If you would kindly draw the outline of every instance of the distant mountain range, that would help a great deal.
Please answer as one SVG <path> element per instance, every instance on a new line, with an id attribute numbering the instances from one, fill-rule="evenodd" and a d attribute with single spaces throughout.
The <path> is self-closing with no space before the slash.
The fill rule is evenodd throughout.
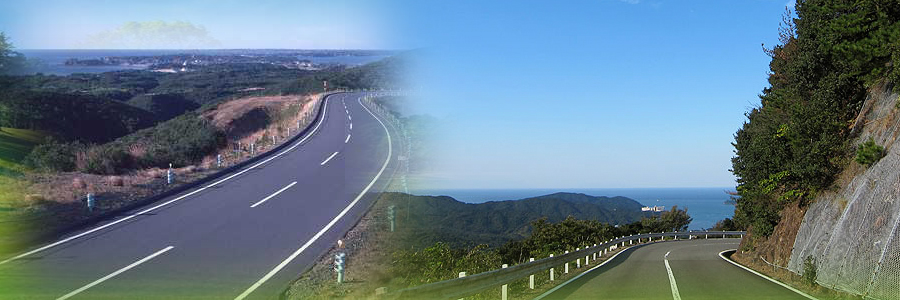
<path id="1" fill-rule="evenodd" d="M 418 196 L 399 193 L 387 193 L 389 202 L 396 206 L 398 230 L 403 243 L 416 248 L 428 246 L 440 241 L 456 246 L 470 246 L 480 244 L 498 246 L 508 241 L 524 238 L 531 232 L 531 222 L 545 217 L 551 222 L 559 222 L 569 216 L 585 220 L 597 220 L 601 222 L 613 224 L 624 224 L 639 221 L 642 217 L 654 214 L 641 211 L 642 205 L 635 200 L 625 197 L 600 197 L 577 193 L 557 193 L 517 200 L 497 201 L 475 204 L 464 203 L 447 196 Z"/>

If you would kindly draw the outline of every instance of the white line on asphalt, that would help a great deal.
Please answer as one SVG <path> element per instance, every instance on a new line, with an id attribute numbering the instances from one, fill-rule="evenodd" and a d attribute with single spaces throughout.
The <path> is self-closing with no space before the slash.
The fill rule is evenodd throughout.
<path id="1" fill-rule="evenodd" d="M 292 150 L 303 143 L 314 134 L 317 132 L 322 122 L 327 111 L 327 97 L 323 105 L 323 116 L 310 133 L 302 139 L 286 150 L 241 171 L 201 188 L 176 198 L 136 213 L 106 224 L 47 245 L 2 261 L 0 261 L 0 265 L 55 247 L 59 245 L 98 231 L 147 213 L 190 196 L 240 175 L 270 161 Z"/>
<path id="2" fill-rule="evenodd" d="M 349 142 L 351 136 L 352 135 L 348 134 L 345 140 L 345 144 Z"/>
<path id="3" fill-rule="evenodd" d="M 321 163 L 320 164 L 320 165 L 324 165 L 334 157 L 338 154 L 338 152 L 334 152 L 333 154 L 326 159 Z"/>
<path id="4" fill-rule="evenodd" d="M 724 256 L 724 253 L 731 251 L 736 251 L 736 249 L 729 249 L 731 250 L 726 250 L 719 253 L 720 258 L 728 262 L 745 270 L 772 282 L 792 291 L 800 295 L 812 300 L 819 300 L 814 297 L 796 289 L 781 282 L 748 268 L 729 259 Z"/>
<path id="5" fill-rule="evenodd" d="M 351 129 L 352 131 L 353 126 L 351 125 L 353 125 L 351 121 L 349 124 L 349 129 Z"/>
<path id="6" fill-rule="evenodd" d="M 57 300 L 62 300 L 67 299 L 103 282 L 107 280 L 131 269 L 141 264 L 174 248 L 173 246 L 169 246 L 152 254 L 125 267 L 114 272 L 99 279 L 84 286 L 61 297 L 57 298 Z"/>
<path id="7" fill-rule="evenodd" d="M 297 183 L 296 181 L 295 181 L 290 184 L 272 194 L 265 198 L 250 206 L 252 208 L 253 208 L 276 196 L 277 195 L 291 187 Z"/>
<path id="8" fill-rule="evenodd" d="M 664 261 L 669 280 L 673 298 L 675 300 L 681 300 L 680 294 L 679 294 L 676 282 L 668 261 L 668 256 L 671 252 L 667 252 L 664 257 Z"/>
<path id="9" fill-rule="evenodd" d="M 390 162 L 392 155 L 392 142 L 390 133 L 385 124 L 360 101 L 360 105 L 381 124 L 387 134 L 388 150 L 387 158 L 379 171 L 372 180 L 356 197 L 353 201 L 314 236 L 293 253 L 241 294 L 234 299 L 238 300 L 242 300 L 277 273 L 309 247 L 319 238 L 332 227 L 358 203 L 358 202 L 371 188 L 380 177 Z"/>
<path id="10" fill-rule="evenodd" d="M 591 268 L 561 284 L 544 293 L 533 299 L 534 300 L 539 300 L 544 298 L 566 285 L 576 280 L 590 272 L 605 265 L 606 263 L 610 262 L 618 256 L 618 255 L 630 250 L 634 247 L 629 247 L 618 252 L 604 261 L 598 265 Z"/>
<path id="11" fill-rule="evenodd" d="M 352 121 L 352 116 L 348 114 L 348 120 L 351 121 Z"/>

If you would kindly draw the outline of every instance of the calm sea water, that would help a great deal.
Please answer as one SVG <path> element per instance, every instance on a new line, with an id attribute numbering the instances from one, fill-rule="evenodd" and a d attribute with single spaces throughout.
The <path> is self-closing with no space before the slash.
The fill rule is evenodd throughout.
<path id="1" fill-rule="evenodd" d="M 64 66 L 65 61 L 72 58 L 83 59 L 95 59 L 110 56 L 150 56 L 180 54 L 194 54 L 215 55 L 238 54 L 270 53 L 276 50 L 231 49 L 193 50 L 188 49 L 180 50 L 73 50 L 69 49 L 31 50 L 17 50 L 30 59 L 38 59 L 42 64 L 31 73 L 39 73 L 59 75 L 67 75 L 75 73 L 99 73 L 118 70 L 139 69 L 145 68 L 138 66 Z M 354 66 L 373 62 L 388 57 L 387 55 L 373 55 L 369 56 L 298 56 L 298 59 L 305 59 L 315 63 L 333 63 Z M 290 51 L 288 50 L 277 50 L 278 51 Z"/>
<path id="2" fill-rule="evenodd" d="M 733 191 L 733 188 L 723 188 L 616 188 L 594 189 L 446 189 L 420 190 L 411 192 L 418 195 L 449 196 L 466 203 L 481 203 L 491 201 L 514 200 L 560 192 L 582 193 L 594 196 L 624 196 L 635 200 L 646 206 L 662 205 L 668 209 L 675 205 L 681 208 L 687 208 L 693 220 L 689 226 L 690 230 L 698 230 L 712 227 L 717 221 L 733 217 L 734 206 L 725 202 L 731 198 L 725 191 Z"/>

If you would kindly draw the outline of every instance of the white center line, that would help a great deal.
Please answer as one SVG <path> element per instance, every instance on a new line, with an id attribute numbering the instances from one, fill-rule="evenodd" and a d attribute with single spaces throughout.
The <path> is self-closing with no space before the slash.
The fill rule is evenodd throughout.
<path id="1" fill-rule="evenodd" d="M 252 208 L 253 208 L 276 196 L 289 188 L 293 186 L 298 182 L 294 181 L 288 185 L 272 194 L 265 198 L 250 206 Z"/>
<path id="2" fill-rule="evenodd" d="M 82 292 L 107 280 L 131 269 L 141 264 L 174 248 L 173 246 L 169 246 L 152 254 L 127 266 L 114 272 L 99 279 L 84 286 L 61 297 L 57 298 L 57 300 L 62 300 L 70 298 Z"/>
<path id="3" fill-rule="evenodd" d="M 681 300 L 680 294 L 679 294 L 676 282 L 672 271 L 667 258 L 670 252 L 667 252 L 664 258 L 664 261 L 666 269 L 670 283 L 670 286 L 672 291 L 672 295 L 674 300 Z"/>
<path id="4" fill-rule="evenodd" d="M 338 152 L 334 152 L 334 153 L 321 163 L 320 165 L 324 165 L 325 164 L 338 154 Z"/>
<path id="5" fill-rule="evenodd" d="M 112 222 L 105 224 L 58 241 L 1 261 L 0 265 L 49 249 L 115 225 L 145 214 L 200 192 L 245 173 L 258 167 L 289 152 L 303 143 L 317 132 L 324 118 L 320 118 L 313 130 L 302 139 L 289 148 L 269 158 L 222 179 L 203 187 L 168 201 L 116 220 Z M 327 113 L 328 103 L 328 98 L 323 99 L 323 116 Z"/>
<path id="6" fill-rule="evenodd" d="M 376 115 L 358 100 L 359 104 L 377 121 L 378 121 L 385 131 L 387 136 L 388 151 L 386 159 L 381 168 L 375 176 L 370 182 L 356 197 L 356 198 L 315 235 L 298 249 L 246 290 L 235 298 L 235 300 L 241 300 L 245 298 L 254 291 L 271 278 L 302 253 L 323 235 L 332 227 L 357 204 L 360 200 L 373 186 L 383 173 L 391 161 L 392 153 L 392 139 L 387 127 Z"/>
<path id="7" fill-rule="evenodd" d="M 351 136 L 352 135 L 348 134 L 345 140 L 345 144 L 349 142 Z"/>

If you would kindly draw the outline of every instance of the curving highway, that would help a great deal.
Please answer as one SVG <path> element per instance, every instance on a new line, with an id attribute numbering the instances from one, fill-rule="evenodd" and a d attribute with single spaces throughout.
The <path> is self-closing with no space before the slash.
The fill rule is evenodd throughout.
<path id="1" fill-rule="evenodd" d="M 655 243 L 629 248 L 604 265 L 591 271 L 546 295 L 543 299 L 738 299 L 807 299 L 803 296 L 742 269 L 722 259 L 718 254 L 723 251 L 738 248 L 740 239 L 700 239 Z"/>
<path id="2" fill-rule="evenodd" d="M 136 210 L 0 263 L 0 299 L 275 299 L 288 283 L 306 270 L 361 218 L 374 199 L 374 194 L 385 187 L 394 171 L 399 140 L 388 122 L 382 120 L 360 101 L 364 93 L 341 93 L 326 97 L 323 116 L 310 132 L 285 150 L 210 183 Z"/>

